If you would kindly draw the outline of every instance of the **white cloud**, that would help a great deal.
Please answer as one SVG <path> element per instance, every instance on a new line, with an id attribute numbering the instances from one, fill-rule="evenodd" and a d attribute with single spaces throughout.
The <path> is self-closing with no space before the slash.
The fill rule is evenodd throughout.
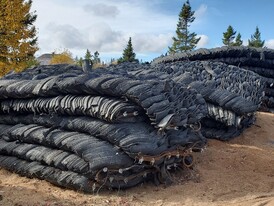
<path id="1" fill-rule="evenodd" d="M 119 9 L 115 6 L 111 5 L 107 5 L 103 3 L 99 3 L 97 4 L 87 4 L 83 6 L 84 11 L 88 13 L 90 12 L 94 15 L 104 17 L 116 17 L 119 13 Z"/>
<path id="2" fill-rule="evenodd" d="M 84 46 L 86 38 L 84 36 L 78 29 L 71 25 L 66 24 L 64 25 L 49 24 L 48 27 L 48 32 L 51 34 L 49 38 L 51 38 L 51 40 L 52 41 L 48 42 L 50 46 L 56 46 L 56 45 L 67 48 L 78 48 Z"/>
<path id="3" fill-rule="evenodd" d="M 197 10 L 196 10 L 194 14 L 195 18 L 200 19 L 202 19 L 207 13 L 208 8 L 207 5 L 203 4 L 201 4 Z"/>
<path id="4" fill-rule="evenodd" d="M 178 15 L 167 14 L 153 9 L 153 5 L 159 3 L 158 1 L 137 0 L 139 1 L 116 0 L 114 5 L 113 0 L 83 0 L 79 1 L 51 0 L 37 0 L 33 2 L 33 10 L 37 11 L 38 18 L 35 24 L 39 30 L 38 41 L 40 49 L 37 53 L 37 55 L 44 53 L 52 52 L 59 48 L 65 48 L 71 51 L 74 55 L 83 56 L 87 48 L 92 52 L 99 51 L 100 55 L 108 54 L 108 56 L 121 54 L 128 41 L 129 37 L 132 37 L 134 50 L 137 54 L 148 55 L 152 53 L 157 53 L 161 54 L 171 45 L 173 36 L 176 29 L 176 24 L 178 20 Z M 196 21 L 202 21 L 207 12 L 207 6 L 203 4 L 195 11 Z M 199 45 L 202 47 L 208 43 L 208 37 L 202 35 Z"/>
<path id="5" fill-rule="evenodd" d="M 170 33 L 166 34 L 157 34 L 159 35 L 151 34 L 136 34 L 133 38 L 134 49 L 138 52 L 143 52 L 141 53 L 148 52 L 159 52 L 163 50 L 168 48 L 168 46 L 170 46 L 172 42 L 172 36 L 174 36 Z"/>
<path id="6" fill-rule="evenodd" d="M 197 35 L 197 37 L 201 37 L 201 38 L 197 45 L 197 48 L 202 48 L 206 47 L 209 43 L 209 37 L 206 35 L 202 35 L 204 34 L 200 35 Z"/>
<path id="7" fill-rule="evenodd" d="M 267 48 L 274 49 L 274 39 L 270 39 L 266 41 L 265 40 L 265 45 Z"/>
<path id="8" fill-rule="evenodd" d="M 201 26 L 205 26 L 205 24 L 207 20 L 208 9 L 207 5 L 203 4 L 201 4 L 195 12 L 194 15 L 195 19 L 193 23 L 191 23 L 191 28 L 197 29 L 201 29 Z"/>
<path id="9" fill-rule="evenodd" d="M 122 31 L 113 30 L 107 23 L 102 22 L 100 23 L 95 23 L 91 24 L 89 28 L 86 30 L 87 36 L 88 34 L 88 39 L 86 43 L 86 46 L 93 50 L 96 50 L 104 52 L 110 51 L 111 52 L 116 52 L 122 49 L 121 44 L 125 41 L 124 34 Z"/>

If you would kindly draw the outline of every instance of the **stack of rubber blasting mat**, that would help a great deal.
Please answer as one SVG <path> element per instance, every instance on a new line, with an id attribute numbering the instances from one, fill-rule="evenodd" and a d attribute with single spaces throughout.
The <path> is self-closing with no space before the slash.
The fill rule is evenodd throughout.
<path id="1" fill-rule="evenodd" d="M 57 185 L 87 192 L 97 191 L 101 188 L 125 188 L 133 186 L 146 180 L 152 180 L 158 183 L 168 183 L 172 180 L 170 172 L 179 167 L 190 167 L 192 163 L 191 150 L 202 148 L 207 140 L 197 130 L 198 121 L 207 114 L 206 104 L 202 96 L 194 90 L 182 87 L 171 80 L 167 81 L 155 80 L 139 80 L 118 72 L 113 72 L 102 69 L 95 70 L 90 73 L 83 73 L 80 68 L 74 66 L 56 65 L 35 67 L 18 74 L 9 74 L 0 80 L 0 166 L 25 176 L 43 179 Z M 140 67 L 134 63 L 132 67 Z"/>
<path id="2" fill-rule="evenodd" d="M 171 55 L 158 58 L 153 61 L 152 64 L 165 63 L 179 61 L 184 61 L 209 60 L 226 63 L 230 65 L 234 65 L 240 68 L 246 69 L 254 72 L 260 75 L 266 84 L 265 93 L 260 110 L 270 112 L 274 112 L 274 50 L 265 48 L 257 48 L 241 46 L 239 47 L 228 47 L 224 46 L 224 47 L 215 48 L 211 49 L 199 49 L 194 51 Z"/>
<path id="3" fill-rule="evenodd" d="M 162 72 L 167 73 L 171 79 L 180 84 L 196 90 L 203 96 L 207 103 L 208 115 L 202 119 L 202 134 L 208 138 L 213 138 L 223 140 L 227 140 L 238 135 L 255 121 L 255 113 L 260 106 L 264 93 L 265 85 L 260 76 L 250 71 L 242 69 L 232 65 L 228 65 L 217 61 L 180 61 L 161 63 L 153 63 L 152 70 L 157 71 L 154 73 Z M 163 58 L 168 58 L 168 56 Z"/>

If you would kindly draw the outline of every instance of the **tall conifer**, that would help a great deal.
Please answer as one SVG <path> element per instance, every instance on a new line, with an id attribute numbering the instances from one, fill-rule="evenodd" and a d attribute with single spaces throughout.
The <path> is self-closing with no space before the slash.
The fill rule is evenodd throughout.
<path id="1" fill-rule="evenodd" d="M 189 30 L 190 25 L 195 19 L 194 14 L 195 12 L 191 10 L 191 6 L 190 5 L 189 0 L 188 0 L 184 3 L 179 15 L 179 20 L 177 24 L 176 35 L 176 37 L 173 37 L 173 43 L 171 47 L 169 47 L 169 53 L 177 53 L 191 50 L 195 49 L 200 39 L 200 38 L 201 37 L 197 38 L 197 34 L 194 32 L 191 33 Z"/>
<path id="2" fill-rule="evenodd" d="M 233 42 L 233 46 L 242 46 L 243 42 L 241 38 L 241 34 L 239 32 L 238 35 L 237 34 L 234 44 Z"/>
<path id="3" fill-rule="evenodd" d="M 136 56 L 135 52 L 134 54 L 132 43 L 131 38 L 130 36 L 128 43 L 126 47 L 123 51 L 123 55 L 122 57 L 118 59 L 118 63 L 125 62 L 137 62 L 139 61 L 135 58 Z"/>
<path id="4" fill-rule="evenodd" d="M 236 32 L 231 25 L 229 25 L 226 32 L 223 33 L 223 38 L 222 40 L 224 45 L 229 46 L 233 46 L 236 33 Z"/>
<path id="5" fill-rule="evenodd" d="M 248 46 L 252 47 L 256 47 L 261 48 L 264 46 L 265 41 L 262 41 L 261 38 L 261 34 L 259 30 L 258 26 L 257 26 L 254 34 L 250 36 L 252 37 L 250 38 L 252 39 L 248 40 Z"/>

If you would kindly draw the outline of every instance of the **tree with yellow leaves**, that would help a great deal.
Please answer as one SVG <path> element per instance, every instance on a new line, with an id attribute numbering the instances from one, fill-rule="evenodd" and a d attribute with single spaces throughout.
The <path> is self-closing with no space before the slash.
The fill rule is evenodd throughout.
<path id="1" fill-rule="evenodd" d="M 50 62 L 50 64 L 75 64 L 75 62 L 72 56 L 72 54 L 69 50 L 65 50 L 60 53 L 53 53 L 53 56 Z"/>
<path id="2" fill-rule="evenodd" d="M 32 4 L 31 0 L 26 1 L 24 0 L 0 0 L 0 76 L 4 75 L 11 70 L 21 71 L 27 68 L 34 59 L 34 53 L 38 50 L 37 43 L 36 30 L 33 24 L 36 19 L 37 15 L 35 13 L 29 12 Z"/>

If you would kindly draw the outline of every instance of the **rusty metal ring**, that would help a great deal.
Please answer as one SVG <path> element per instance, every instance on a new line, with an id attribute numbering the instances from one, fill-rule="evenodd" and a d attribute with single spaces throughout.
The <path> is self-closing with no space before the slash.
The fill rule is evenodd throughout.
<path id="1" fill-rule="evenodd" d="M 193 166 L 194 162 L 194 158 L 192 154 L 188 154 L 188 155 L 183 156 L 182 162 L 185 167 L 189 168 Z M 188 164 L 189 160 L 188 162 L 186 158 L 188 157 L 191 157 L 192 161 L 189 163 Z"/>

